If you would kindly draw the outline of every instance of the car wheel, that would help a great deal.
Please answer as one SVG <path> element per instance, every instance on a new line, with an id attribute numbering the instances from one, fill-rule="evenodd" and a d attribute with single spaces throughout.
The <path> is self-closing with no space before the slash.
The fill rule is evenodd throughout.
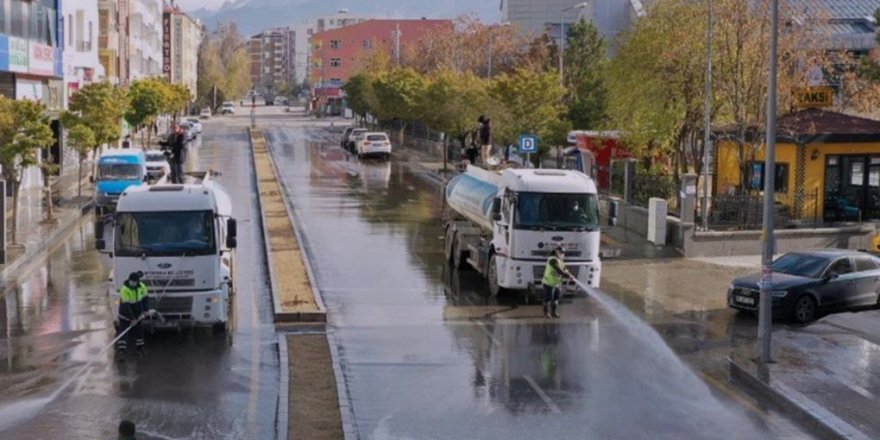
<path id="1" fill-rule="evenodd" d="M 487 273 L 487 278 L 489 286 L 490 295 L 493 297 L 496 297 L 501 294 L 506 290 L 498 284 L 498 277 L 497 260 L 496 256 L 493 254 L 490 259 L 489 266 Z"/>
<path id="2" fill-rule="evenodd" d="M 792 315 L 793 320 L 798 323 L 803 324 L 814 321 L 815 321 L 817 305 L 815 300 L 810 295 L 803 295 L 796 300 L 793 308 Z"/>

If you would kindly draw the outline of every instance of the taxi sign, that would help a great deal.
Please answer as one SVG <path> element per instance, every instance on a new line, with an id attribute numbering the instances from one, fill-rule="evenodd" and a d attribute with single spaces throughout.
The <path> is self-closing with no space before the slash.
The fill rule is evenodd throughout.
<path id="1" fill-rule="evenodd" d="M 834 92 L 833 88 L 825 86 L 820 86 L 818 87 L 809 87 L 797 89 L 795 91 L 795 98 L 796 106 L 800 108 L 806 108 L 829 107 L 833 105 Z"/>

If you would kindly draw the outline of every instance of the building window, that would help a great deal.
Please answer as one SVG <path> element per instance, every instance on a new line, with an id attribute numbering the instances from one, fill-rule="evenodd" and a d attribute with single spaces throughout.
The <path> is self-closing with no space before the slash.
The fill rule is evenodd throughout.
<path id="1" fill-rule="evenodd" d="M 366 49 L 372 49 L 373 47 L 373 45 L 372 40 L 368 39 L 364 40 L 363 41 L 363 48 Z"/>
<path id="2" fill-rule="evenodd" d="M 331 48 L 334 49 L 340 49 L 342 44 L 341 40 L 331 40 L 330 45 Z"/>
<path id="3" fill-rule="evenodd" d="M 764 162 L 751 162 L 749 168 L 749 172 L 748 189 L 762 192 L 765 183 L 764 178 Z M 788 184 L 789 168 L 787 163 L 775 163 L 775 180 L 774 178 L 775 191 L 779 193 L 788 193 Z"/>
<path id="4" fill-rule="evenodd" d="M 341 65 L 341 59 L 339 58 L 332 58 L 330 62 L 331 67 L 340 67 Z"/>
<path id="5" fill-rule="evenodd" d="M 330 81 L 331 83 L 336 84 L 342 84 L 342 80 L 339 78 L 331 78 Z"/>
<path id="6" fill-rule="evenodd" d="M 68 47 L 73 48 L 74 46 L 74 24 L 73 17 L 70 13 L 67 18 L 67 22 L 66 24 L 68 31 Z"/>

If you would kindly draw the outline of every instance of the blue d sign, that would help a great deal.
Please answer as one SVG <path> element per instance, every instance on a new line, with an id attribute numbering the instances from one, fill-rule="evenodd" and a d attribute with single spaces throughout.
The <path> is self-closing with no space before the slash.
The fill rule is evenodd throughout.
<path id="1" fill-rule="evenodd" d="M 520 152 L 525 153 L 531 153 L 537 151 L 538 145 L 537 137 L 533 135 L 520 135 Z"/>

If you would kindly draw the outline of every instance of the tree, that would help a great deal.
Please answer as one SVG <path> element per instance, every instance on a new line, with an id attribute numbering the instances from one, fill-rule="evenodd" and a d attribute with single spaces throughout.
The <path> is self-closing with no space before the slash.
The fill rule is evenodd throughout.
<path id="1" fill-rule="evenodd" d="M 133 81 L 128 90 L 129 105 L 124 115 L 126 121 L 137 130 L 141 132 L 141 142 L 142 146 L 146 146 L 150 143 L 145 143 L 143 138 L 145 133 L 141 129 L 146 126 L 148 135 L 151 131 L 149 128 L 155 121 L 162 111 L 166 100 L 168 84 L 158 78 L 146 78 Z"/>
<path id="2" fill-rule="evenodd" d="M 361 72 L 351 77 L 343 87 L 349 107 L 355 115 L 364 116 L 371 112 L 371 102 L 376 102 L 374 86 L 375 77 L 366 72 Z"/>
<path id="3" fill-rule="evenodd" d="M 429 127 L 437 131 L 445 133 L 444 144 L 445 152 L 447 147 L 446 141 L 450 138 L 458 140 L 461 148 L 466 148 L 467 136 L 477 127 L 477 118 L 491 108 L 487 81 L 467 72 L 459 74 L 450 70 L 441 70 L 435 74 L 429 83 L 421 100 L 423 122 Z M 444 153 L 444 162 L 448 156 Z"/>
<path id="4" fill-rule="evenodd" d="M 381 119 L 396 119 L 400 121 L 400 142 L 404 142 L 403 133 L 408 122 L 421 120 L 423 108 L 419 105 L 427 87 L 427 79 L 410 67 L 396 67 L 386 74 L 378 77 L 375 82 L 375 92 L 378 102 L 376 110 L 377 116 Z"/>
<path id="5" fill-rule="evenodd" d="M 521 134 L 533 133 L 539 136 L 539 150 L 533 159 L 535 164 L 540 163 L 540 159 L 549 151 L 550 145 L 562 145 L 571 127 L 563 116 L 566 109 L 563 101 L 566 93 L 564 87 L 559 84 L 559 78 L 556 73 L 519 70 L 511 74 L 504 74 L 496 78 L 489 87 L 489 94 L 496 102 L 487 113 L 493 121 L 494 139 L 502 145 L 515 144 Z"/>
<path id="6" fill-rule="evenodd" d="M 78 197 L 82 197 L 82 166 L 88 154 L 96 143 L 94 134 L 90 128 L 83 124 L 76 124 L 67 131 L 68 146 L 78 153 Z"/>
<path id="7" fill-rule="evenodd" d="M 252 88 L 250 73 L 250 58 L 247 51 L 247 44 L 234 23 L 220 24 L 214 32 L 205 36 L 199 48 L 197 99 L 200 106 L 213 106 L 214 88 L 217 88 L 218 98 L 235 98 L 243 96 Z M 218 99 L 217 106 L 223 100 Z"/>
<path id="8" fill-rule="evenodd" d="M 95 142 L 92 146 L 93 155 L 104 144 L 116 143 L 121 134 L 121 120 L 128 106 L 127 96 L 124 90 L 112 85 L 108 82 L 90 84 L 79 90 L 71 99 L 68 110 L 62 114 L 61 120 L 64 126 L 69 129 L 76 125 L 83 124 L 93 132 Z"/>
<path id="9" fill-rule="evenodd" d="M 41 149 L 53 143 L 54 137 L 43 105 L 37 102 L 26 100 L 12 100 L 0 95 L 0 165 L 5 179 L 12 184 L 13 198 L 12 244 L 17 243 L 17 223 L 18 203 L 20 187 L 21 170 L 38 164 L 37 155 Z"/>
<path id="10" fill-rule="evenodd" d="M 566 103 L 567 111 L 567 117 L 574 127 L 580 129 L 596 129 L 604 122 L 605 118 L 608 97 L 604 81 L 604 71 L 606 63 L 606 51 L 604 39 L 599 35 L 595 26 L 590 22 L 582 19 L 569 29 L 564 62 L 564 77 L 563 82 L 567 89 Z"/>

